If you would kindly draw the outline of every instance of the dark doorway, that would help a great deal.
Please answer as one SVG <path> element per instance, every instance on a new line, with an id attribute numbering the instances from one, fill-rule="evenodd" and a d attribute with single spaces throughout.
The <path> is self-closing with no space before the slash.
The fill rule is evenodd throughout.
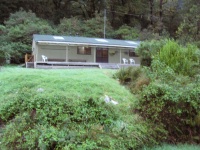
<path id="1" fill-rule="evenodd" d="M 107 63 L 108 63 L 108 49 L 106 48 L 96 48 L 96 62 Z"/>

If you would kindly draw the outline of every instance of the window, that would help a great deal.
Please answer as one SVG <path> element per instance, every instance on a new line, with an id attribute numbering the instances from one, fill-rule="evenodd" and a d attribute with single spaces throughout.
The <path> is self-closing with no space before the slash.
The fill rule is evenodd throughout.
<path id="1" fill-rule="evenodd" d="M 103 39 L 95 39 L 96 41 L 101 42 L 109 42 L 107 40 Z"/>
<path id="2" fill-rule="evenodd" d="M 129 57 L 138 57 L 138 56 L 135 52 L 134 50 L 129 50 Z"/>
<path id="3" fill-rule="evenodd" d="M 77 47 L 77 54 L 86 55 L 91 55 L 91 47 L 87 47 L 81 46 L 82 47 Z"/>
<path id="4" fill-rule="evenodd" d="M 60 36 L 54 36 L 52 37 L 56 40 L 64 40 L 64 38 Z"/>

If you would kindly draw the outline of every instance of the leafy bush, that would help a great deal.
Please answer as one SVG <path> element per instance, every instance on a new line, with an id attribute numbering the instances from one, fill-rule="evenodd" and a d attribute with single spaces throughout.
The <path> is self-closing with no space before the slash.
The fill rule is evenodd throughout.
<path id="1" fill-rule="evenodd" d="M 139 76 L 142 72 L 143 71 L 139 68 L 131 67 L 127 67 L 129 68 L 122 68 L 115 73 L 114 76 L 115 78 L 119 79 L 120 83 L 125 84 L 127 84 L 131 82 L 131 81 L 135 81 Z"/>
<path id="2" fill-rule="evenodd" d="M 133 119 L 128 115 L 129 113 L 122 114 L 118 110 L 119 108 L 110 104 L 105 103 L 102 99 L 96 97 L 92 97 L 88 99 L 77 99 L 65 96 L 62 92 L 51 93 L 47 94 L 43 93 L 35 93 L 35 90 L 29 88 L 35 85 L 31 84 L 30 87 L 27 86 L 10 95 L 10 96 L 4 99 L 5 103 L 0 108 L 0 121 L 7 125 L 2 130 L 4 131 L 0 136 L 0 148 L 3 149 L 15 150 L 20 149 L 90 149 L 134 149 L 140 147 L 145 143 L 155 142 L 148 139 L 153 133 L 149 131 L 148 125 L 141 121 Z"/>
<path id="3" fill-rule="evenodd" d="M 141 60 L 141 65 L 144 66 L 150 66 L 151 64 L 152 58 L 153 60 L 154 55 L 156 55 L 164 45 L 166 42 L 166 40 L 152 40 L 150 41 L 142 42 L 138 48 L 136 49 L 136 53 L 140 56 Z"/>
<path id="4" fill-rule="evenodd" d="M 199 51 L 196 46 L 192 45 L 187 45 L 187 47 L 180 46 L 178 43 L 172 40 L 169 40 L 163 47 L 160 51 L 155 57 L 155 59 L 157 59 L 166 64 L 166 66 L 168 66 L 174 70 L 174 72 L 178 73 L 179 74 L 192 76 L 196 74 L 199 68 L 200 63 L 199 60 L 200 60 Z"/>
<path id="5" fill-rule="evenodd" d="M 19 63 L 21 59 L 25 59 L 24 58 L 23 56 L 27 53 L 30 52 L 29 48 L 30 48 L 29 46 L 20 42 L 13 42 L 9 43 L 5 42 L 6 43 L 2 43 L 0 50 L 0 53 L 2 57 L 8 60 L 12 60 L 16 63 Z"/>
<path id="6" fill-rule="evenodd" d="M 153 82 L 149 84 L 146 88 L 144 88 L 140 95 L 138 102 L 137 109 L 138 113 L 148 120 L 150 120 L 162 128 L 164 128 L 168 133 L 168 141 L 173 142 L 177 142 L 193 141 L 197 142 L 200 139 L 195 139 L 195 135 L 196 137 L 200 131 L 197 123 L 195 123 L 195 119 L 198 115 L 200 109 L 199 105 L 200 105 L 199 97 L 200 99 L 200 84 L 196 85 L 195 83 L 188 84 L 184 86 L 178 83 L 169 84 L 160 82 L 156 81 L 158 82 Z"/>
<path id="7" fill-rule="evenodd" d="M 135 93 L 141 90 L 143 86 L 148 85 L 150 81 L 148 77 L 145 74 L 144 70 L 141 68 L 130 67 L 126 68 L 122 68 L 119 70 L 114 74 L 114 78 L 115 78 L 119 80 L 121 84 L 124 84 L 128 86 L 132 93 Z"/>

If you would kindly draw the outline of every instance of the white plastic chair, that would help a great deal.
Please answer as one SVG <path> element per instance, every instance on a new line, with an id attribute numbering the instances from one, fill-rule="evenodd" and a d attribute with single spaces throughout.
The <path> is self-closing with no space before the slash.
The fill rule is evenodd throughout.
<path id="1" fill-rule="evenodd" d="M 131 58 L 128 60 L 130 60 L 130 64 L 135 64 L 135 60 Z"/>
<path id="2" fill-rule="evenodd" d="M 48 60 L 48 59 L 45 55 L 41 55 L 43 60 L 43 62 L 49 61 Z"/>
<path id="3" fill-rule="evenodd" d="M 128 64 L 128 60 L 126 58 L 122 58 L 124 64 Z"/>

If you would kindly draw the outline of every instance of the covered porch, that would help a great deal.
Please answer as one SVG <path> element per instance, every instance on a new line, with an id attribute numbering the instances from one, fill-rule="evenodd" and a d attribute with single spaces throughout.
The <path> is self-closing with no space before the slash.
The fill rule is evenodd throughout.
<path id="1" fill-rule="evenodd" d="M 70 69 L 81 68 L 92 68 L 109 69 L 113 69 L 126 68 L 132 66 L 134 66 L 137 67 L 141 65 L 137 64 L 126 64 L 110 63 L 99 63 L 83 62 L 65 62 L 51 61 L 47 62 L 39 61 L 37 62 L 26 62 L 26 68 L 30 68 L 45 69 Z"/>

